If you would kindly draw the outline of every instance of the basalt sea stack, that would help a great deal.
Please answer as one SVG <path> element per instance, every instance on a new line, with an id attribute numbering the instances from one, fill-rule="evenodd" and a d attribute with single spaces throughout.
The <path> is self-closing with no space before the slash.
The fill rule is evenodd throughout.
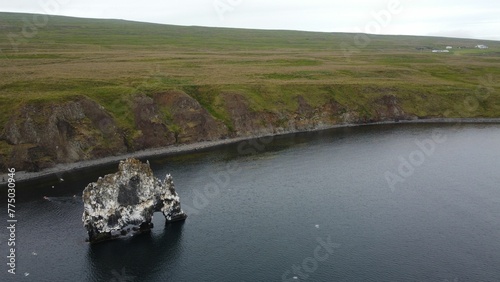
<path id="1" fill-rule="evenodd" d="M 101 178 L 96 182 L 89 184 L 83 192 L 84 211 L 82 219 L 91 243 L 128 236 L 138 233 L 148 231 L 153 227 L 152 218 L 154 212 L 161 211 L 165 217 L 167 223 L 183 220 L 188 216 L 181 209 L 179 198 L 175 190 L 172 177 L 168 174 L 163 182 L 155 177 L 148 163 L 143 163 L 136 159 L 128 159 L 120 162 L 118 172 Z"/>

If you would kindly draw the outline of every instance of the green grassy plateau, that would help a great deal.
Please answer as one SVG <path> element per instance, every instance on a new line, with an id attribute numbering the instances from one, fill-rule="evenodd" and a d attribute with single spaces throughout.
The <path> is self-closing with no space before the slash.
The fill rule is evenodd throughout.
<path id="1" fill-rule="evenodd" d="M 234 91 L 246 96 L 255 110 L 277 111 L 296 109 L 298 95 L 303 95 L 310 105 L 317 106 L 332 98 L 344 105 L 369 108 L 374 97 L 390 94 L 399 98 L 405 111 L 423 117 L 500 117 L 500 42 L 492 41 L 410 36 L 381 36 L 340 33 L 323 33 L 292 31 L 274 31 L 174 26 L 115 20 L 84 19 L 52 16 L 46 18 L 29 14 L 0 13 L 0 133 L 12 113 L 25 103 L 54 102 L 87 96 L 105 107 L 118 121 L 123 128 L 133 128 L 133 119 L 128 115 L 131 95 L 142 93 L 149 95 L 166 90 L 181 90 L 198 100 L 214 117 L 224 120 L 226 114 L 220 107 L 220 93 Z M 455 47 L 448 53 L 432 53 L 431 49 L 444 49 L 447 45 Z M 473 47 L 478 44 L 488 45 L 489 49 L 481 50 Z M 37 26 L 26 27 L 26 22 L 37 22 Z"/>

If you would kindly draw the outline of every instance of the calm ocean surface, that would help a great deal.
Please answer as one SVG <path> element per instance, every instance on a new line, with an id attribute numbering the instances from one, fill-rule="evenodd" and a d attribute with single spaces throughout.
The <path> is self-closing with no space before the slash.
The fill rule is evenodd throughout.
<path id="1" fill-rule="evenodd" d="M 172 174 L 183 208 L 190 215 L 184 223 L 165 226 L 163 216 L 155 214 L 153 231 L 127 240 L 109 242 L 91 246 L 85 242 L 86 233 L 81 221 L 82 210 L 81 193 L 87 183 L 94 181 L 101 175 L 116 171 L 116 165 L 72 174 L 63 174 L 64 183 L 48 179 L 42 183 L 19 183 L 17 187 L 16 276 L 7 273 L 6 192 L 2 189 L 0 205 L 5 226 L 0 234 L 2 261 L 0 281 L 297 281 L 500 281 L 500 125 L 415 124 L 366 126 L 292 135 L 232 145 L 199 152 L 150 160 L 156 176 L 163 178 L 167 172 Z"/>

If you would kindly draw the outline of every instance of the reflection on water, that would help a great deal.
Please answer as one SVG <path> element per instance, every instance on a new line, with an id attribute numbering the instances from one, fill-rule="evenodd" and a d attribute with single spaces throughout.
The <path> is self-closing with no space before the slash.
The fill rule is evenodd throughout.
<path id="1" fill-rule="evenodd" d="M 69 197 L 52 197 L 44 196 L 43 199 L 51 203 L 56 204 L 79 204 L 83 205 L 83 202 L 81 196 L 73 195 L 75 196 Z"/>
<path id="2" fill-rule="evenodd" d="M 89 244 L 87 255 L 87 268 L 90 269 L 88 281 L 112 281 L 113 278 L 117 281 L 138 281 L 151 279 L 151 277 L 159 277 L 158 271 L 169 273 L 168 269 L 174 267 L 176 261 L 183 249 L 180 245 L 182 241 L 183 222 L 179 222 L 172 224 L 166 224 L 158 235 L 154 235 L 159 232 L 151 232 L 123 240 L 117 240 L 95 244 Z M 155 230 L 161 227 L 155 226 Z M 154 214 L 158 216 L 161 214 Z"/>

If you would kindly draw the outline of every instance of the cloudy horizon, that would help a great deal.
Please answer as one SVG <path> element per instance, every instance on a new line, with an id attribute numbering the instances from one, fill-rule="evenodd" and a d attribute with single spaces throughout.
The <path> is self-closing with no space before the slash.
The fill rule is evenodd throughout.
<path id="1" fill-rule="evenodd" d="M 128 0 L 119 1 L 111 0 L 104 3 L 96 0 L 81 1 L 77 0 L 27 0 L 20 2 L 0 3 L 1 12 L 17 12 L 46 14 L 88 18 L 109 18 L 174 25 L 266 29 L 298 30 L 326 32 L 359 32 L 375 34 L 436 36 L 453 37 L 492 40 L 500 40 L 500 21 L 497 16 L 500 12 L 500 4 L 482 0 L 471 1 L 457 0 L 453 1 L 445 0 L 440 1 L 390 0 L 376 1 L 360 0 L 338 3 L 319 0 L 300 1 L 296 0 L 267 2 L 260 0 L 192 0 L 188 2 L 145 0 L 140 2 Z"/>

